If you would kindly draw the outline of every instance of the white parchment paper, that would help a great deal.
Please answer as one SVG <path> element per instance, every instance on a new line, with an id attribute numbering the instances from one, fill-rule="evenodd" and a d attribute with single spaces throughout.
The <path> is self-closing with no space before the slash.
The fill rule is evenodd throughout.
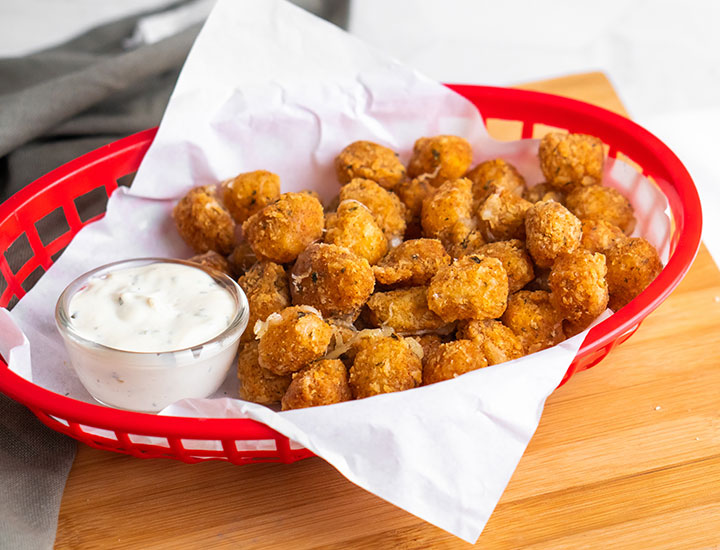
<path id="1" fill-rule="evenodd" d="M 446 133 L 461 135 L 472 143 L 477 161 L 502 156 L 517 166 L 531 185 L 540 182 L 536 139 L 502 144 L 489 139 L 476 108 L 455 93 L 369 48 L 338 29 L 281 0 L 219 0 L 188 57 L 155 140 L 145 158 L 131 190 L 119 188 L 110 199 L 106 217 L 82 230 L 50 270 L 10 313 L 0 310 L 0 353 L 10 360 L 10 368 L 41 386 L 79 400 L 93 402 L 68 365 L 65 351 L 54 324 L 53 310 L 59 294 L 72 279 L 99 265 L 120 259 L 151 256 L 188 257 L 192 255 L 175 230 L 169 214 L 175 202 L 191 187 L 216 182 L 244 171 L 267 169 L 280 175 L 283 191 L 315 189 L 327 200 L 338 192 L 331 161 L 346 144 L 359 139 L 373 140 L 397 150 L 406 161 L 417 137 Z M 472 372 L 453 380 L 413 390 L 330 406 L 278 413 L 261 406 L 237 400 L 234 371 L 214 399 L 181 401 L 161 414 L 204 417 L 250 417 L 265 423 L 327 460 L 352 482 L 471 543 L 478 538 L 537 426 L 546 399 L 560 381 L 584 339 L 585 333 L 547 350 L 522 359 Z M 656 187 L 620 161 L 609 161 L 605 181 L 628 195 L 639 217 L 637 232 L 647 237 L 667 260 L 671 230 L 665 198 Z"/>

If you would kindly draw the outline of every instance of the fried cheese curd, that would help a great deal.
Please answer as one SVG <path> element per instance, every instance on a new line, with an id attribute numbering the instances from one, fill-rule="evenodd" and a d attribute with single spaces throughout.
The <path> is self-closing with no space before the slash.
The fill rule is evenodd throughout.
<path id="1" fill-rule="evenodd" d="M 416 140 L 408 166 L 407 173 L 410 178 L 415 178 L 419 177 L 436 187 L 446 182 L 460 178 L 468 171 L 472 162 L 472 150 L 470 144 L 463 138 L 451 135 L 440 135 L 433 137 L 424 137 Z"/>
<path id="2" fill-rule="evenodd" d="M 256 335 L 259 339 L 258 354 L 259 365 L 279 375 L 286 375 L 301 369 L 313 361 L 322 357 L 326 352 L 334 332 L 332 327 L 322 319 L 321 315 L 313 308 L 305 306 L 291 306 L 269 316 L 265 322 L 256 324 Z"/>
<path id="3" fill-rule="evenodd" d="M 409 337 L 419 343 L 423 351 L 422 364 L 424 369 L 427 360 L 431 355 L 443 342 L 442 338 L 437 334 L 429 334 L 417 335 Z"/>
<path id="4" fill-rule="evenodd" d="M 378 336 L 366 338 L 355 355 L 350 372 L 349 383 L 354 397 L 358 399 L 380 394 L 406 390 L 419 386 L 422 381 L 422 364 L 421 359 L 422 349 L 417 342 L 411 339 L 393 334 L 389 336 Z"/>
<path id="5" fill-rule="evenodd" d="M 339 197 L 341 203 L 347 200 L 355 200 L 365 205 L 375 218 L 377 223 L 384 233 L 391 245 L 395 245 L 401 241 L 406 229 L 405 206 L 395 194 L 388 191 L 375 182 L 367 179 L 356 178 L 341 188 Z"/>
<path id="6" fill-rule="evenodd" d="M 454 261 L 451 265 L 440 268 L 428 286 L 428 307 L 447 323 L 465 319 L 477 319 L 498 318 L 505 310 L 508 297 L 508 278 L 501 261 L 495 258 L 472 255 L 463 257 Z"/>
<path id="7" fill-rule="evenodd" d="M 488 243 L 482 232 L 478 229 L 474 229 L 468 233 L 466 237 L 460 242 L 456 244 L 449 244 L 447 250 L 451 257 L 455 259 L 468 255 L 476 255 L 481 248 Z"/>
<path id="8" fill-rule="evenodd" d="M 561 191 L 567 191 L 577 186 L 586 186 L 601 183 L 602 179 L 604 159 L 604 151 L 602 141 L 596 137 L 583 134 L 569 134 L 558 132 L 552 132 L 544 136 L 540 141 L 539 152 L 540 167 L 547 182 L 551 187 Z"/>
<path id="9" fill-rule="evenodd" d="M 533 204 L 507 189 L 501 189 L 490 194 L 477 210 L 479 228 L 487 241 L 492 242 L 513 239 L 525 239 L 525 215 Z"/>
<path id="10" fill-rule="evenodd" d="M 427 287 L 421 286 L 374 293 L 366 303 L 369 310 L 369 320 L 375 327 L 386 326 L 391 327 L 397 334 L 409 334 L 427 331 L 435 331 L 447 325 L 440 317 L 428 309 L 427 298 Z"/>
<path id="11" fill-rule="evenodd" d="M 423 366 L 422 381 L 423 386 L 451 379 L 471 371 L 488 366 L 488 361 L 483 352 L 482 348 L 477 342 L 462 339 L 442 344 L 432 351 Z"/>
<path id="12" fill-rule="evenodd" d="M 522 196 L 526 186 L 525 181 L 516 168 L 502 159 L 496 159 L 483 162 L 479 164 L 464 176 L 473 182 L 472 191 L 476 204 L 482 204 L 490 195 L 499 190 L 504 189 L 518 196 Z"/>
<path id="13" fill-rule="evenodd" d="M 384 146 L 368 141 L 357 141 L 347 146 L 335 159 L 335 168 L 338 181 L 342 184 L 346 184 L 356 178 L 360 178 L 374 181 L 386 189 L 391 190 L 405 177 L 406 170 L 395 152 Z"/>
<path id="14" fill-rule="evenodd" d="M 580 219 L 597 220 L 603 220 L 618 227 L 626 234 L 630 234 L 634 229 L 636 222 L 633 209 L 629 201 L 617 190 L 599 185 L 592 185 L 585 187 L 578 187 L 568 194 L 566 201 L 567 208 Z"/>
<path id="15" fill-rule="evenodd" d="M 566 194 L 553 188 L 546 182 L 535 184 L 533 187 L 527 188 L 523 194 L 523 198 L 531 203 L 535 203 L 541 201 L 553 200 L 561 204 L 565 205 Z"/>
<path id="16" fill-rule="evenodd" d="M 487 359 L 488 365 L 493 365 L 516 359 L 525 355 L 524 346 L 518 337 L 511 329 L 504 325 L 500 321 L 487 319 L 488 320 L 475 320 L 462 323 L 458 329 L 457 336 L 462 339 L 471 340 L 479 344 L 484 355 Z"/>
<path id="17" fill-rule="evenodd" d="M 549 276 L 549 284 L 551 291 L 550 298 L 554 307 L 566 319 L 572 323 L 581 325 L 590 322 L 602 313 L 607 307 L 609 296 L 606 278 L 607 270 L 604 254 L 590 252 L 580 247 L 571 253 L 560 255 L 554 263 Z"/>
<path id="18" fill-rule="evenodd" d="M 323 243 L 314 243 L 306 248 L 299 256 L 291 272 L 291 291 L 293 303 L 297 305 L 304 304 L 318 309 L 325 317 L 346 316 L 357 314 L 374 290 L 375 280 L 372 269 L 367 260 L 340 246 Z"/>
<path id="19" fill-rule="evenodd" d="M 244 400 L 266 405 L 280 402 L 286 392 L 291 382 L 291 375 L 278 375 L 260 366 L 258 359 L 258 341 L 253 341 L 241 344 L 237 364 L 237 374 L 239 382 L 238 393 L 239 397 Z"/>
<path id="20" fill-rule="evenodd" d="M 249 244 L 245 241 L 240 241 L 227 258 L 229 264 L 233 273 L 236 277 L 240 275 L 251 268 L 258 260 Z"/>
<path id="21" fill-rule="evenodd" d="M 582 231 L 581 246 L 591 252 L 599 252 L 605 254 L 612 248 L 627 238 L 620 228 L 604 220 L 582 220 Z"/>
<path id="22" fill-rule="evenodd" d="M 522 290 L 510 296 L 508 300 L 507 308 L 502 316 L 502 323 L 515 333 L 526 351 L 530 354 L 553 346 L 563 341 L 565 337 L 562 324 L 563 320 L 562 315 L 555 309 L 550 300 L 550 293 L 545 291 L 528 291 Z"/>
<path id="23" fill-rule="evenodd" d="M 436 239 L 421 238 L 405 241 L 392 250 L 373 267 L 374 274 L 378 282 L 385 285 L 424 285 L 433 277 L 442 266 L 446 266 L 451 263 L 451 259 L 440 241 Z"/>
<path id="24" fill-rule="evenodd" d="M 535 278 L 532 260 L 526 250 L 522 241 L 514 239 L 512 240 L 495 242 L 484 245 L 478 248 L 476 255 L 494 257 L 501 261 L 508 277 L 508 286 L 510 294 L 515 293 Z"/>
<path id="25" fill-rule="evenodd" d="M 327 359 L 314 362 L 292 375 L 292 380 L 282 399 L 282 410 L 295 409 L 334 404 L 352 399 L 352 395 L 348 381 L 348 374 L 345 365 L 338 359 Z"/>
<path id="26" fill-rule="evenodd" d="M 433 194 L 428 196 L 423 202 L 421 214 L 421 221 L 423 233 L 426 237 L 437 238 L 447 246 L 453 244 L 461 243 L 476 226 L 476 221 L 473 215 L 472 204 L 472 182 L 464 177 L 456 180 L 447 181 L 440 186 Z"/>
<path id="27" fill-rule="evenodd" d="M 241 341 L 253 340 L 254 335 L 254 328 L 257 321 L 265 321 L 271 314 L 279 312 L 291 305 L 288 278 L 282 265 L 271 262 L 258 262 L 238 279 L 238 284 L 243 290 L 247 298 L 249 307 L 249 317 L 246 330 L 241 337 Z"/>
<path id="28" fill-rule="evenodd" d="M 369 209 L 363 204 L 354 200 L 346 200 L 339 204 L 337 212 L 326 216 L 325 231 L 325 243 L 333 244 L 347 248 L 354 253 L 364 258 L 372 265 L 378 262 L 386 253 L 388 249 L 387 239 Z"/>
<path id="29" fill-rule="evenodd" d="M 198 255 L 212 250 L 224 255 L 230 254 L 235 245 L 235 229 L 236 225 L 232 217 L 217 198 L 215 184 L 191 189 L 177 204 L 173 209 L 172 216 L 181 237 Z"/>
<path id="30" fill-rule="evenodd" d="M 409 224 L 416 221 L 419 222 L 422 210 L 422 204 L 425 199 L 436 190 L 435 188 L 421 179 L 418 178 L 410 180 L 404 180 L 396 185 L 393 191 L 399 198 L 406 208 L 406 219 Z"/>
<path id="31" fill-rule="evenodd" d="M 280 178 L 276 174 L 263 170 L 246 173 L 242 173 L 233 178 L 223 181 L 221 185 L 223 202 L 237 224 L 241 224 L 252 215 L 280 197 Z"/>
<path id="32" fill-rule="evenodd" d="M 222 255 L 212 250 L 206 252 L 206 253 L 194 256 L 188 259 L 187 261 L 222 272 L 232 277 L 233 276 L 233 272 L 227 259 Z"/>
<path id="33" fill-rule="evenodd" d="M 280 263 L 292 262 L 309 244 L 322 238 L 324 226 L 324 214 L 322 205 L 316 197 L 307 193 L 284 193 L 275 201 L 261 209 L 246 220 L 242 226 L 244 236 L 258 259 L 265 259 Z"/>
<path id="34" fill-rule="evenodd" d="M 646 288 L 657 276 L 662 270 L 663 266 L 658 254 L 654 247 L 645 238 L 629 238 L 610 249 L 607 254 L 607 280 L 610 294 L 609 307 L 615 312 L 626 305 Z"/>
<path id="35" fill-rule="evenodd" d="M 528 209 L 525 220 L 526 234 L 526 246 L 536 264 L 540 267 L 551 267 L 555 259 L 562 253 L 570 253 L 579 246 L 582 234 L 581 221 L 562 205 L 554 201 L 540 201 Z"/>

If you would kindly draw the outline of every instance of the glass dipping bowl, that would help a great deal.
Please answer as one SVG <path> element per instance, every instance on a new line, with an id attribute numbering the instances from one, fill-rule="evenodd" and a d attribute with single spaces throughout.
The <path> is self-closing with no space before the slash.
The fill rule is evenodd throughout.
<path id="1" fill-rule="evenodd" d="M 74 280 L 62 293 L 57 303 L 55 315 L 57 327 L 63 339 L 72 365 L 80 380 L 92 397 L 102 404 L 116 408 L 144 412 L 157 412 L 174 402 L 186 398 L 205 398 L 214 393 L 223 383 L 236 355 L 240 338 L 248 322 L 249 308 L 246 296 L 237 283 L 224 273 L 188 261 L 160 258 L 142 258 L 115 262 L 93 269 Z M 141 352 L 121 350 L 98 343 L 81 336 L 74 328 L 69 313 L 69 305 L 73 296 L 85 287 L 89 280 L 115 271 L 157 263 L 170 263 L 179 264 L 204 271 L 221 287 L 229 293 L 235 302 L 235 313 L 228 327 L 210 340 L 188 348 L 157 352 Z"/>

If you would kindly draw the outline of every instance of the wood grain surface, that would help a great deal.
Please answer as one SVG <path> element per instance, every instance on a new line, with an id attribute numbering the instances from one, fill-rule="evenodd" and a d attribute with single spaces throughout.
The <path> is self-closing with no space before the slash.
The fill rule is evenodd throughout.
<path id="1" fill-rule="evenodd" d="M 595 368 L 579 374 L 550 397 L 538 429 L 476 547 L 484 549 L 720 549 L 720 274 L 704 246 L 684 282 L 656 312 L 649 316 L 634 336 Z M 354 486 L 321 459 L 313 458 L 290 465 L 272 464 L 237 466 L 218 462 L 189 465 L 167 460 L 143 460 L 81 446 L 66 486 L 60 512 L 56 549 L 323 549 L 460 549 L 472 546 Z M 595 72 L 521 86 L 579 99 L 627 114 L 604 75 Z"/>

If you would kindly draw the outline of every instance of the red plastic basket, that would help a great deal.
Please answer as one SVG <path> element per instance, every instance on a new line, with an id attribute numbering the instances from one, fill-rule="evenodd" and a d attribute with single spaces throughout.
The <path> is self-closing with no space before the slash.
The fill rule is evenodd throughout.
<path id="1" fill-rule="evenodd" d="M 661 273 L 647 289 L 627 306 L 591 330 L 561 384 L 576 372 L 592 367 L 632 334 L 642 320 L 660 304 L 679 283 L 689 268 L 698 250 L 701 233 L 701 212 L 699 198 L 689 174 L 675 155 L 660 140 L 629 120 L 606 110 L 580 102 L 542 93 L 481 86 L 451 85 L 453 89 L 475 104 L 485 118 L 520 122 L 522 127 L 519 137 L 532 137 L 536 123 L 599 136 L 609 147 L 609 155 L 614 157 L 621 153 L 636 163 L 646 176 L 652 177 L 667 197 L 674 222 L 669 261 Z M 211 459 L 224 459 L 236 464 L 259 462 L 293 462 L 313 455 L 309 450 L 295 447 L 285 436 L 255 421 L 239 419 L 208 419 L 168 417 L 118 410 L 78 401 L 43 389 L 14 374 L 0 360 L 0 390 L 28 407 L 44 423 L 93 447 L 149 458 L 160 457 L 172 458 L 191 463 Z M 29 185 L 0 206 L 0 306 L 7 306 L 23 296 L 81 228 L 103 214 L 82 221 L 77 205 L 86 195 L 99 192 L 108 196 L 117 188 L 119 179 L 136 171 L 157 131 L 152 129 L 125 138 L 80 157 L 53 171 Z M 59 215 L 65 218 L 69 230 L 45 243 L 38 230 L 44 218 Z M 7 249 L 21 241 L 32 250 L 28 261 L 12 270 L 7 259 Z"/>

